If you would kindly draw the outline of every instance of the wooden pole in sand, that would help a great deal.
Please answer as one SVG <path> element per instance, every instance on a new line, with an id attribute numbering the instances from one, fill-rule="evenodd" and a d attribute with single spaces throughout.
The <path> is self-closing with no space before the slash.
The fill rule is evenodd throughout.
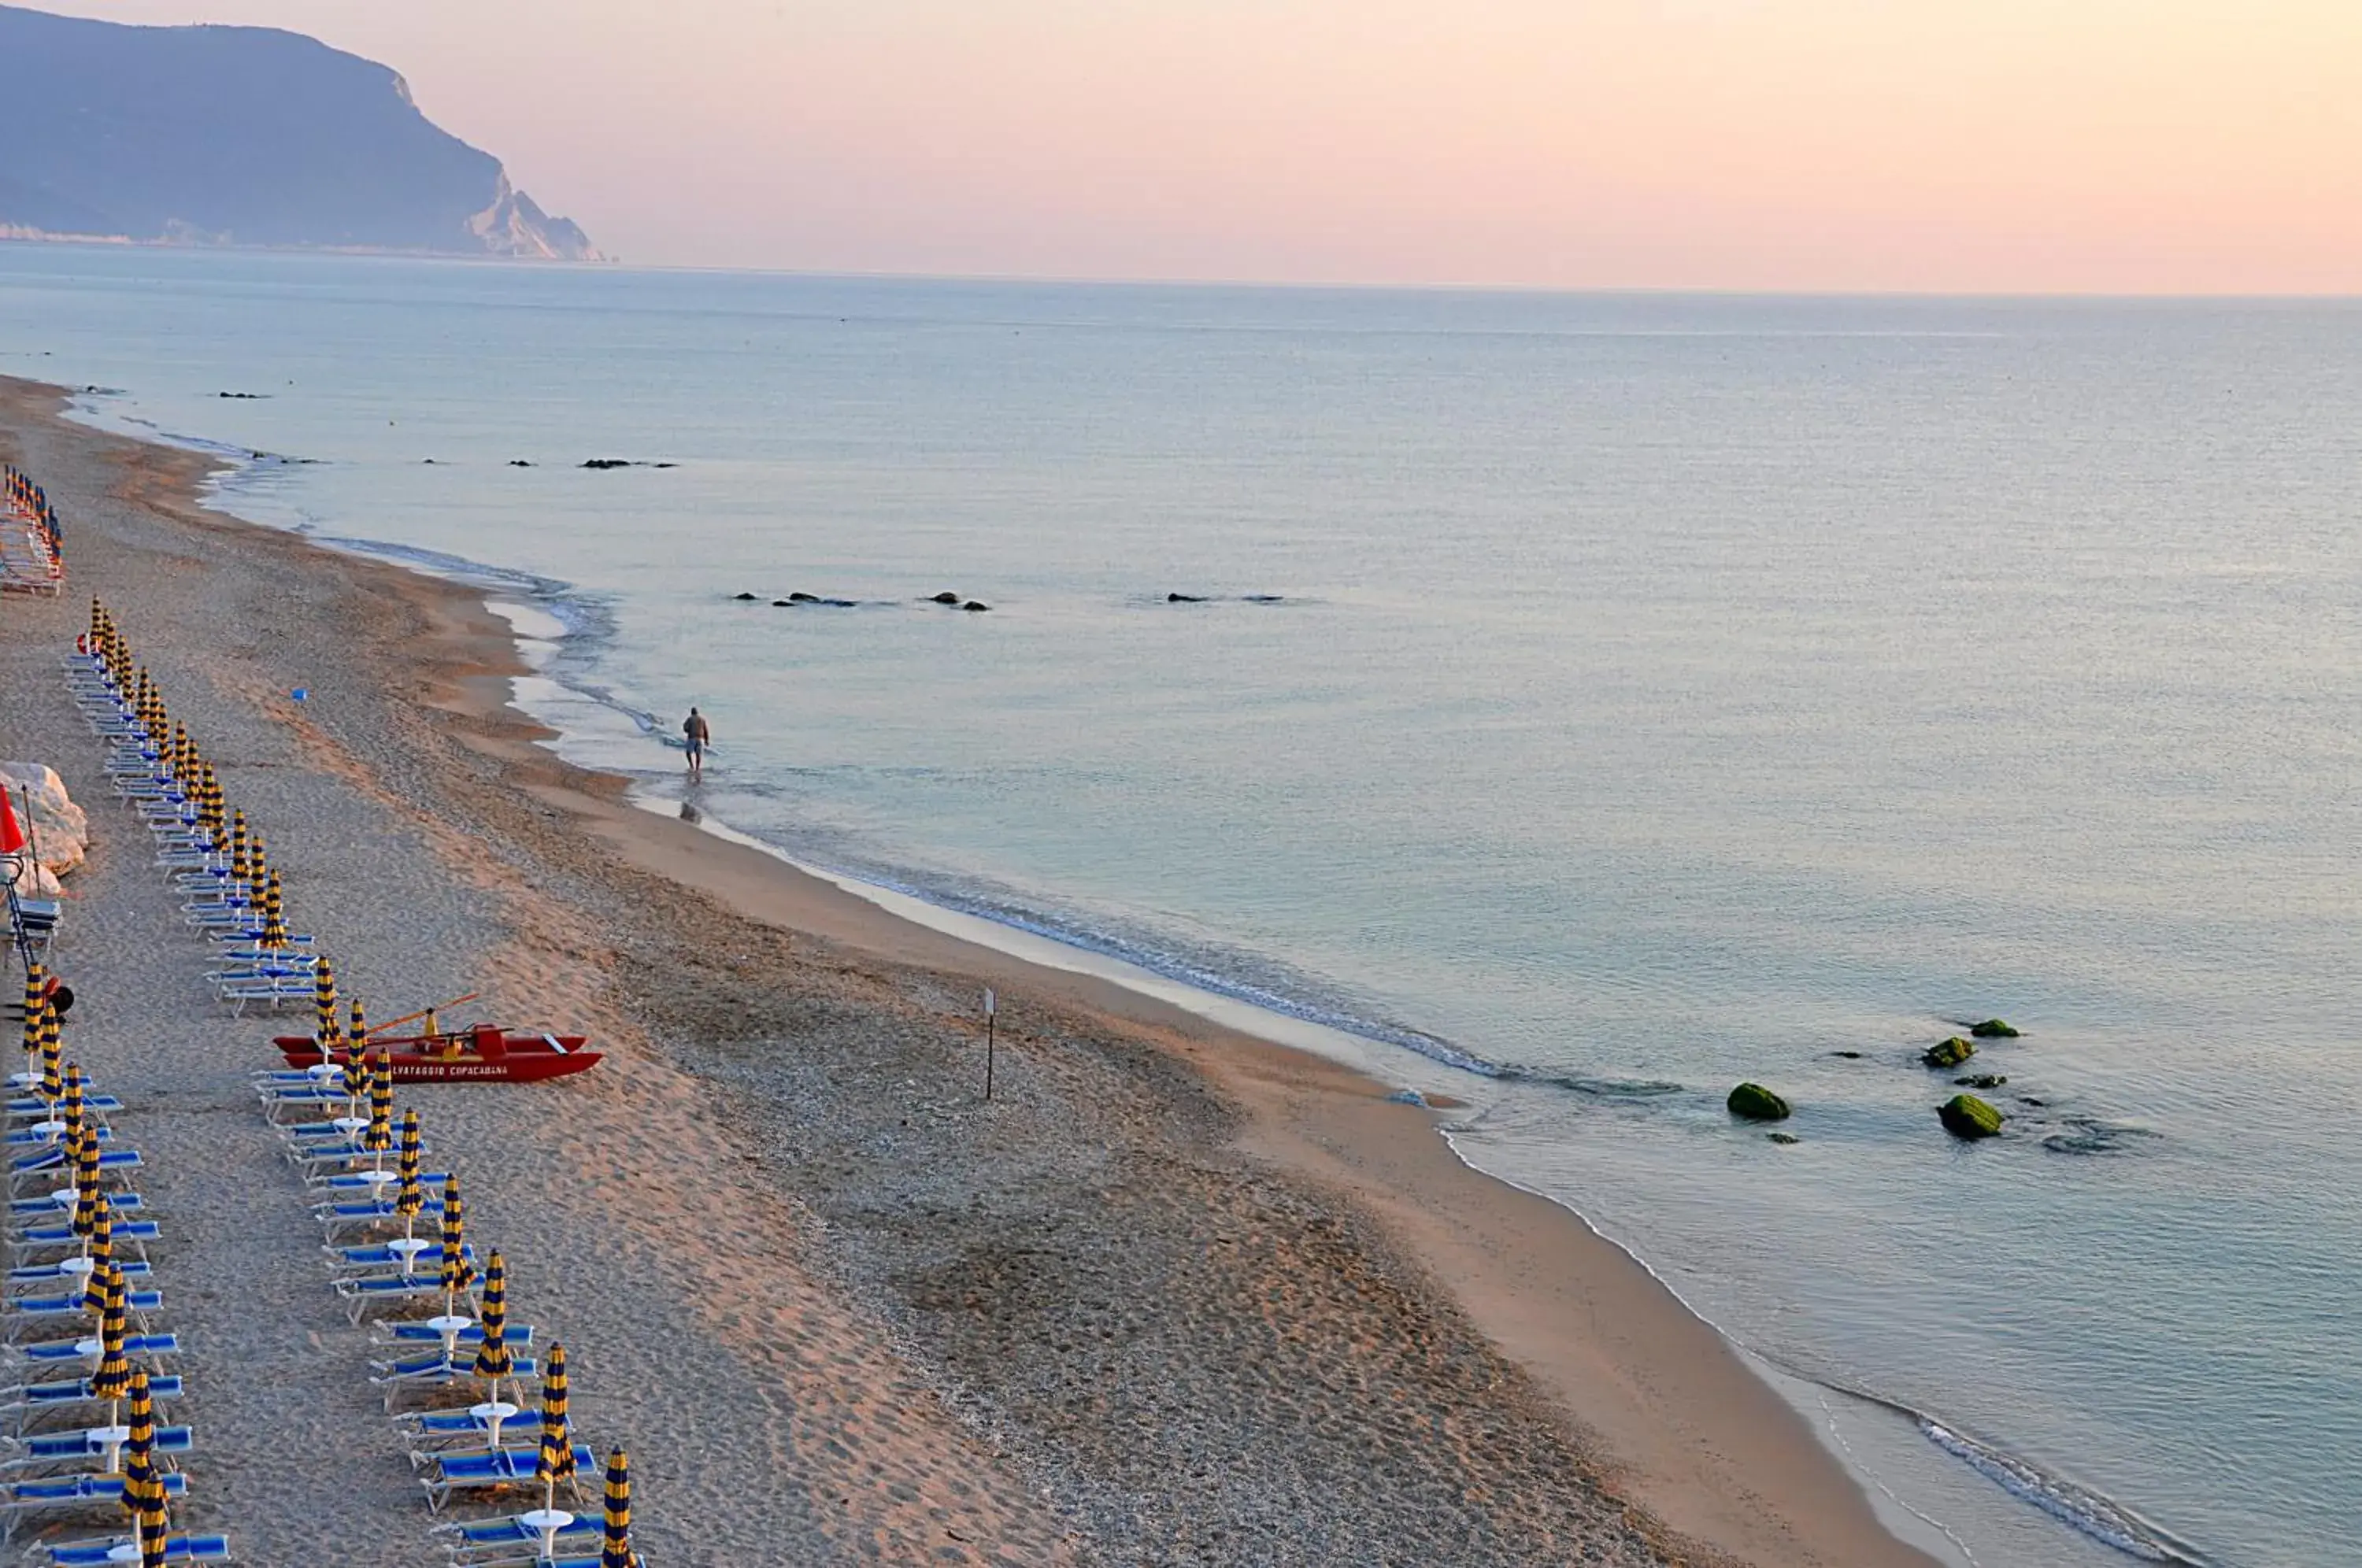
<path id="1" fill-rule="evenodd" d="M 988 1101 L 992 1099 L 994 1083 L 995 1032 L 997 1007 L 997 997 L 992 988 L 987 987 L 984 991 L 983 999 L 988 1030 L 987 1073 L 985 1086 L 985 1099 Z"/>

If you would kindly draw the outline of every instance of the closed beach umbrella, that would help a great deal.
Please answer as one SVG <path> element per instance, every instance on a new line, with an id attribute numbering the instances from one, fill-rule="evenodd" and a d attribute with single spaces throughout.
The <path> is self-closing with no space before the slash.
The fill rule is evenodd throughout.
<path id="1" fill-rule="evenodd" d="M 604 1526 L 599 1568 L 635 1568 L 630 1540 L 630 1489 L 628 1458 L 625 1450 L 619 1445 L 613 1451 L 606 1469 L 604 1493 Z"/>
<path id="2" fill-rule="evenodd" d="M 63 1076 L 63 1090 L 57 1119 L 61 1124 L 60 1141 L 69 1152 L 78 1144 L 85 1118 L 84 1078 L 77 1064 L 66 1064 Z"/>
<path id="3" fill-rule="evenodd" d="M 398 1177 L 393 1211 L 404 1219 L 404 1240 L 411 1239 L 415 1217 L 423 1209 L 424 1198 L 420 1180 L 423 1143 L 417 1113 L 414 1109 L 403 1111 L 397 1157 Z"/>
<path id="4" fill-rule="evenodd" d="M 86 1122 L 83 1132 L 80 1150 L 74 1156 L 73 1166 L 78 1205 L 84 1201 L 94 1203 L 101 1191 L 100 1146 L 95 1128 Z"/>
<path id="5" fill-rule="evenodd" d="M 23 997 L 22 1047 L 29 1062 L 39 1053 L 42 1036 L 43 1021 L 47 1008 L 45 970 L 38 961 L 28 965 Z"/>
<path id="6" fill-rule="evenodd" d="M 99 1325 L 100 1358 L 90 1382 L 91 1397 L 109 1401 L 109 1427 L 115 1424 L 115 1403 L 122 1399 L 132 1385 L 132 1370 L 126 1351 L 127 1332 L 127 1287 L 120 1273 L 112 1264 L 102 1264 L 92 1275 L 93 1286 L 105 1298 Z"/>
<path id="7" fill-rule="evenodd" d="M 105 1197 L 97 1183 L 95 1166 L 85 1176 L 83 1169 L 84 1145 L 93 1142 L 90 1134 L 95 1130 L 86 1126 L 75 1135 L 65 1150 L 75 1197 L 71 1223 L 72 1231 L 86 1242 L 94 1234 L 96 1223 L 96 1206 Z"/>
<path id="8" fill-rule="evenodd" d="M 545 1509 L 554 1507 L 554 1489 L 558 1481 L 570 1481 L 576 1474 L 568 1412 L 568 1388 L 564 1347 L 553 1342 L 544 1365 L 541 1438 L 535 1478 L 545 1485 Z"/>
<path id="9" fill-rule="evenodd" d="M 473 1375 L 489 1380 L 491 1402 L 499 1401 L 501 1381 L 513 1374 L 514 1357 L 505 1342 L 505 1275 L 503 1255 L 496 1249 L 489 1253 L 485 1269 L 480 1317 L 482 1339 L 472 1368 Z M 497 1447 L 497 1428 L 495 1424 L 491 1444 Z"/>
<path id="10" fill-rule="evenodd" d="M 366 1058 L 364 1053 L 367 1032 L 367 1023 L 361 1001 L 357 996 L 351 1002 L 343 1077 L 343 1088 L 352 1110 L 357 1110 L 369 1090 Z"/>
<path id="11" fill-rule="evenodd" d="M 329 1060 L 341 1040 L 341 1029 L 333 968 L 329 960 L 324 956 L 317 961 L 315 969 L 315 1041 L 321 1050 L 324 1062 Z"/>
<path id="12" fill-rule="evenodd" d="M 88 1310 L 103 1311 L 107 1304 L 104 1281 L 111 1275 L 120 1284 L 122 1275 L 115 1269 L 112 1255 L 112 1202 L 103 1192 L 94 1192 L 90 1201 L 90 1226 L 84 1240 L 85 1255 L 94 1265 L 87 1277 L 84 1305 Z"/>
<path id="13" fill-rule="evenodd" d="M 123 1503 L 132 1518 L 143 1568 L 160 1568 L 166 1561 L 169 1526 L 164 1483 L 155 1457 L 155 1426 L 148 1375 L 143 1368 L 132 1374 Z"/>
<path id="14" fill-rule="evenodd" d="M 381 1049 L 374 1054 L 370 1077 L 369 1123 L 364 1132 L 363 1148 L 380 1156 L 394 1148 L 392 1119 L 394 1099 L 393 1079 L 389 1053 Z"/>
<path id="15" fill-rule="evenodd" d="M 454 1297 L 473 1282 L 473 1271 L 464 1253 L 464 1214 L 457 1175 L 446 1177 L 441 1220 L 441 1264 L 440 1284 L 446 1295 L 446 1317 L 454 1314 Z"/>
<path id="16" fill-rule="evenodd" d="M 263 923 L 259 944 L 269 950 L 288 946 L 288 933 L 284 922 L 279 878 L 274 870 L 269 874 L 265 882 L 263 906 Z"/>
<path id="17" fill-rule="evenodd" d="M 62 1098 L 64 1087 L 61 1070 L 61 1029 L 55 1006 L 45 1007 L 40 1044 L 40 1096 L 54 1105 Z"/>
<path id="18" fill-rule="evenodd" d="M 130 1407 L 126 1423 L 129 1430 L 124 1453 L 122 1503 L 137 1529 L 149 1505 L 149 1489 L 152 1485 L 160 1492 L 160 1483 L 155 1463 L 153 1408 L 147 1372 L 136 1369 L 129 1376 Z"/>
<path id="19" fill-rule="evenodd" d="M 230 874 L 233 880 L 242 886 L 248 880 L 251 870 L 250 845 L 248 833 L 243 811 L 233 813 L 231 831 Z"/>

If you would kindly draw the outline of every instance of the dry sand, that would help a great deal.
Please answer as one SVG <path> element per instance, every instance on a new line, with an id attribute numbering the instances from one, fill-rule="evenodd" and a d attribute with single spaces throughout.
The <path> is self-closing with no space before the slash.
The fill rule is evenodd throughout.
<path id="1" fill-rule="evenodd" d="M 273 1025 L 214 1003 L 145 834 L 102 785 L 98 746 L 66 699 L 56 662 L 100 594 L 270 844 L 292 911 L 379 1018 L 475 989 L 486 1018 L 590 1031 L 611 1055 L 595 1073 L 541 1088 L 409 1088 L 436 1157 L 463 1174 L 474 1240 L 507 1254 L 513 1317 L 567 1344 L 584 1435 L 631 1445 L 642 1548 L 663 1563 L 975 1562 L 1917 1564 L 1798 1416 L 1639 1267 L 1563 1209 L 1468 1171 L 1420 1110 L 1365 1078 L 1088 978 L 1037 968 L 910 924 L 762 855 L 623 803 L 619 782 L 558 763 L 505 700 L 514 647 L 477 594 L 206 513 L 192 500 L 204 460 L 61 423 L 52 390 L 0 382 L 0 452 L 45 481 L 68 522 L 68 598 L 0 604 L 0 754 L 50 762 L 93 812 L 94 858 L 77 877 L 58 965 L 82 993 L 68 1046 L 126 1106 L 117 1135 L 145 1153 L 167 1320 L 187 1342 L 193 1524 L 231 1531 L 247 1561 L 366 1565 L 432 1560 L 425 1507 L 362 1369 L 368 1347 L 330 1297 L 316 1229 L 247 1087 Z M 978 1100 L 970 998 L 986 978 L 1005 996 L 999 1095 Z"/>

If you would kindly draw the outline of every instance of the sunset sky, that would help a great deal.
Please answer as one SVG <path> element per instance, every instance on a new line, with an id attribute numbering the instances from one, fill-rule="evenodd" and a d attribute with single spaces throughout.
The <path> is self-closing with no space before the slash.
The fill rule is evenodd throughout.
<path id="1" fill-rule="evenodd" d="M 128 21 L 229 21 L 292 28 L 394 66 L 437 123 L 504 159 L 517 182 L 629 261 L 821 271 L 1600 287 L 2037 292 L 2362 293 L 2362 0 L 61 0 L 43 8 Z"/>

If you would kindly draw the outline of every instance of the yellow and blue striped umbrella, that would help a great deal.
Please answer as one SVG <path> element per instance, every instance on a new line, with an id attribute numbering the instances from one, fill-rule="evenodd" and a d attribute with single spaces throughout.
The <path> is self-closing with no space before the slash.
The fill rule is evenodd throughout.
<path id="1" fill-rule="evenodd" d="M 52 1005 L 44 1009 L 40 1047 L 40 1096 L 53 1104 L 61 1099 L 64 1086 L 61 1072 L 61 1029 L 57 1009 Z"/>
<path id="2" fill-rule="evenodd" d="M 344 1064 L 343 1087 L 347 1098 L 356 1108 L 368 1093 L 367 1064 L 364 1052 L 368 1029 L 361 999 L 355 996 L 350 1002 L 350 1017 Z"/>
<path id="3" fill-rule="evenodd" d="M 229 870 L 232 879 L 242 887 L 248 879 L 251 869 L 249 834 L 242 810 L 233 813 Z"/>
<path id="4" fill-rule="evenodd" d="M 82 1135 L 81 1149 L 74 1156 L 74 1184 L 77 1189 L 77 1206 L 85 1201 L 94 1203 L 101 1191 L 100 1145 L 95 1127 L 86 1122 Z"/>
<path id="5" fill-rule="evenodd" d="M 78 1144 L 85 1120 L 84 1078 L 77 1064 L 66 1064 L 63 1076 L 63 1093 L 60 1102 L 58 1119 L 62 1123 L 60 1141 L 69 1152 Z"/>
<path id="6" fill-rule="evenodd" d="M 114 1267 L 112 1253 L 112 1203 L 104 1192 L 94 1192 L 90 1204 L 90 1226 L 85 1241 L 85 1255 L 94 1265 L 88 1275 L 84 1303 L 86 1309 L 100 1311 L 107 1306 L 104 1281 L 110 1273 L 119 1284 L 123 1276 Z"/>
<path id="7" fill-rule="evenodd" d="M 333 967 L 328 958 L 323 956 L 315 963 L 315 1041 L 322 1053 L 324 1062 L 332 1060 L 334 1052 L 342 1042 L 342 1033 Z"/>
<path id="8" fill-rule="evenodd" d="M 568 1389 L 565 1352 L 562 1344 L 552 1343 L 543 1368 L 542 1429 L 535 1478 L 545 1485 L 545 1508 L 554 1507 L 554 1490 L 559 1481 L 570 1481 L 577 1474 L 568 1410 Z"/>
<path id="9" fill-rule="evenodd" d="M 141 1368 L 134 1372 L 131 1382 L 123 1502 L 133 1521 L 143 1568 L 160 1568 L 167 1559 L 166 1543 L 170 1529 L 164 1482 L 155 1456 L 156 1431 L 148 1374 Z"/>
<path id="10" fill-rule="evenodd" d="M 619 1445 L 613 1451 L 606 1469 L 604 1493 L 604 1524 L 599 1568 L 637 1568 L 630 1542 L 630 1488 L 628 1457 L 624 1449 Z"/>
<path id="11" fill-rule="evenodd" d="M 275 870 L 269 873 L 265 880 L 263 904 L 263 923 L 258 944 L 266 949 L 278 949 L 289 945 L 289 934 L 284 922 L 280 880 Z"/>
<path id="12" fill-rule="evenodd" d="M 110 1402 L 109 1426 L 113 1425 L 113 1403 L 122 1398 L 132 1384 L 132 1371 L 126 1351 L 127 1330 L 127 1286 L 119 1270 L 108 1262 L 92 1272 L 92 1286 L 104 1300 L 99 1325 L 100 1358 L 90 1382 L 91 1397 Z"/>
<path id="13" fill-rule="evenodd" d="M 474 1375 L 490 1381 L 489 1400 L 498 1402 L 501 1380 L 513 1375 L 514 1358 L 505 1341 L 505 1272 L 503 1255 L 496 1249 L 489 1253 L 484 1273 L 480 1315 L 482 1339 L 471 1370 Z"/>
<path id="14" fill-rule="evenodd" d="M 446 1178 L 440 1231 L 441 1244 L 441 1268 L 439 1283 L 446 1295 L 446 1316 L 452 1315 L 455 1297 L 473 1284 L 474 1274 L 465 1253 L 464 1216 L 458 1176 L 454 1174 Z"/>
<path id="15" fill-rule="evenodd" d="M 394 1147 L 392 1116 L 394 1102 L 394 1083 L 389 1052 L 381 1049 L 373 1054 L 370 1078 L 369 1123 L 364 1131 L 362 1145 L 369 1153 L 381 1155 Z"/>
<path id="16" fill-rule="evenodd" d="M 410 1238 L 415 1216 L 424 1209 L 424 1196 L 420 1183 L 423 1141 L 416 1110 L 411 1109 L 403 1111 L 397 1159 L 398 1177 L 394 1200 L 394 1212 L 405 1220 L 405 1239 Z"/>
<path id="17" fill-rule="evenodd" d="M 38 961 L 28 964 L 23 999 L 22 1047 L 29 1062 L 40 1049 L 44 1016 L 47 1010 L 46 980 L 44 967 Z"/>

